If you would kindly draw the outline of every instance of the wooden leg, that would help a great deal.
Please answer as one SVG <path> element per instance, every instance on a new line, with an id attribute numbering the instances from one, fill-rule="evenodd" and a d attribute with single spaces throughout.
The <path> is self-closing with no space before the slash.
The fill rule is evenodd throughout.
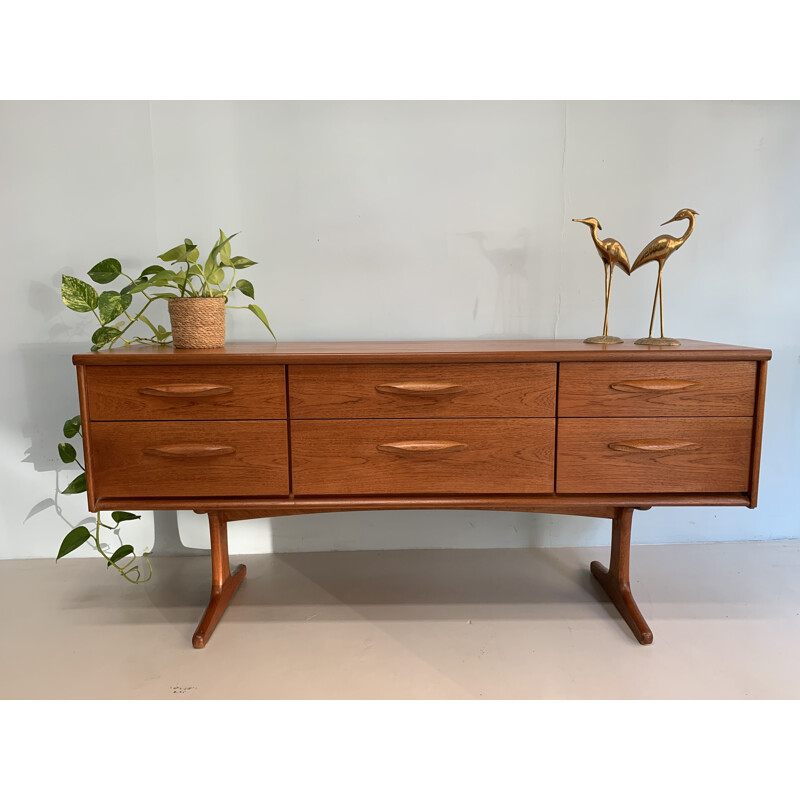
<path id="1" fill-rule="evenodd" d="M 210 599 L 202 618 L 193 636 L 192 645 L 198 649 L 205 647 L 219 621 L 246 574 L 246 565 L 240 565 L 231 573 L 229 560 L 227 534 L 227 522 L 222 512 L 208 512 L 211 546 L 212 580 Z"/>
<path id="2" fill-rule="evenodd" d="M 629 573 L 631 527 L 633 508 L 617 508 L 612 524 L 612 540 L 610 562 L 608 569 L 597 561 L 593 561 L 590 567 L 592 575 L 596 578 L 633 632 L 640 644 L 652 644 L 653 635 L 636 604 L 630 588 Z"/>

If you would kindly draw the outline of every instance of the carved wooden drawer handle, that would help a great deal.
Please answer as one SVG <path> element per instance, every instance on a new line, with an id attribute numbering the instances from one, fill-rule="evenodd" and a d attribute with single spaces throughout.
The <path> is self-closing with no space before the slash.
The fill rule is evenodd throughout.
<path id="1" fill-rule="evenodd" d="M 652 379 L 632 380 L 617 382 L 610 384 L 610 388 L 618 391 L 627 392 L 675 392 L 699 386 L 699 382 L 664 378 L 650 378 Z"/>
<path id="2" fill-rule="evenodd" d="M 442 453 L 449 453 L 467 450 L 468 444 L 450 441 L 417 440 L 419 441 L 402 441 L 376 445 L 378 451 L 399 454 Z"/>
<path id="3" fill-rule="evenodd" d="M 650 452 L 654 453 L 674 451 L 695 451 L 700 449 L 700 444 L 686 440 L 664 439 L 642 439 L 609 443 L 608 447 L 613 450 L 619 451 L 636 452 Z"/>
<path id="4" fill-rule="evenodd" d="M 377 385 L 375 388 L 377 392 L 387 394 L 425 396 L 462 394 L 467 391 L 466 387 L 460 385 L 445 383 L 417 382 L 404 382 L 406 383 L 387 384 Z"/>
<path id="5" fill-rule="evenodd" d="M 235 448 L 230 446 L 212 445 L 201 445 L 168 445 L 156 447 L 144 448 L 143 453 L 148 455 L 172 458 L 192 457 L 204 457 L 226 455 L 236 453 Z"/>
<path id="6" fill-rule="evenodd" d="M 143 387 L 138 390 L 140 394 L 163 397 L 203 397 L 227 394 L 233 392 L 233 387 L 221 385 L 197 384 L 169 384 L 159 386 Z"/>

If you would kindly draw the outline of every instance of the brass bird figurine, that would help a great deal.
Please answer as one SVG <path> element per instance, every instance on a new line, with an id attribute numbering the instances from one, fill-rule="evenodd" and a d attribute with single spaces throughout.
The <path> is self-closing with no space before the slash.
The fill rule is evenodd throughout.
<path id="1" fill-rule="evenodd" d="M 667 258 L 684 244 L 693 231 L 695 223 L 695 216 L 700 213 L 688 208 L 684 208 L 678 211 L 673 217 L 661 226 L 677 221 L 687 220 L 689 224 L 683 235 L 678 238 L 668 235 L 659 236 L 646 245 L 635 260 L 630 270 L 631 273 L 643 265 L 654 261 L 658 263 L 658 275 L 648 336 L 635 340 L 634 344 L 641 345 L 672 346 L 680 346 L 680 341 L 664 336 L 663 321 L 662 274 Z M 659 305 L 661 337 L 653 337 L 653 328 L 657 301 Z"/>
<path id="2" fill-rule="evenodd" d="M 608 335 L 608 326 L 610 297 L 614 266 L 618 265 L 629 275 L 631 271 L 628 258 L 624 248 L 620 242 L 610 237 L 600 241 L 596 231 L 603 229 L 597 219 L 592 218 L 575 219 L 571 221 L 583 223 L 590 228 L 593 242 L 603 262 L 605 277 L 604 283 L 605 287 L 605 311 L 603 329 L 603 334 L 585 339 L 584 343 L 611 344 L 622 343 L 622 338 Z"/>

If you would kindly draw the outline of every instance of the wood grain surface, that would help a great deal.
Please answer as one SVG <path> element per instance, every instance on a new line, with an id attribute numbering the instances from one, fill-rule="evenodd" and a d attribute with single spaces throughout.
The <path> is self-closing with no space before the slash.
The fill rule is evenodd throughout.
<path id="1" fill-rule="evenodd" d="M 85 368 L 89 399 L 88 408 L 91 420 L 149 420 L 278 419 L 286 417 L 285 368 L 277 365 L 271 366 L 254 365 L 178 366 L 166 364 L 162 366 L 94 366 Z"/>
<path id="2" fill-rule="evenodd" d="M 679 348 L 634 345 L 632 339 L 613 345 L 591 345 L 578 340 L 552 339 L 520 340 L 469 340 L 350 342 L 253 342 L 229 343 L 223 348 L 192 350 L 143 345 L 91 353 L 81 353 L 73 356 L 73 364 L 101 365 L 184 364 L 226 364 L 421 363 L 563 362 L 574 361 L 687 361 L 768 360 L 771 356 L 771 350 L 682 339 Z"/>
<path id="3" fill-rule="evenodd" d="M 753 420 L 749 417 L 586 419 L 558 419 L 557 492 L 562 493 L 578 492 L 597 493 L 676 492 L 744 492 L 748 490 L 753 427 Z M 693 442 L 699 447 L 657 450 L 612 449 L 609 445 L 637 440 L 647 442 L 652 440 Z"/>
<path id="4" fill-rule="evenodd" d="M 363 420 L 356 422 L 341 420 L 298 420 L 291 423 L 293 489 L 296 495 L 379 495 L 457 493 L 526 493 L 552 492 L 554 479 L 554 439 L 555 421 L 551 419 L 458 419 L 454 420 Z M 385 452 L 378 449 L 380 445 L 399 441 L 408 442 L 421 440 L 450 441 L 466 444 L 466 449 L 450 452 Z"/>
<path id="5" fill-rule="evenodd" d="M 563 364 L 559 376 L 559 417 L 748 416 L 754 412 L 757 362 L 732 362 L 728 363 L 690 362 L 673 364 L 642 362 L 611 364 Z M 682 389 L 673 388 L 678 382 L 690 385 Z"/>
<path id="6" fill-rule="evenodd" d="M 556 364 L 418 365 L 361 365 L 315 366 L 291 365 L 288 370 L 289 403 L 292 419 L 353 418 L 541 417 L 551 417 L 555 414 Z"/>
<path id="7" fill-rule="evenodd" d="M 150 497 L 289 495 L 287 425 L 286 421 L 221 421 L 203 425 L 192 422 L 106 422 L 92 423 L 93 479 L 97 498 L 142 496 Z M 153 452 L 158 449 L 174 449 L 188 446 L 195 451 L 184 457 L 174 454 L 169 457 Z M 201 454 L 201 448 L 224 448 L 226 452 Z"/>
<path id="8" fill-rule="evenodd" d="M 324 513 L 341 511 L 425 509 L 464 509 L 551 513 L 551 509 L 587 508 L 628 507 L 634 508 L 719 506 L 732 507 L 747 507 L 748 495 L 742 492 L 728 493 L 683 492 L 679 493 L 556 494 L 551 491 L 532 494 L 459 494 L 367 496 L 352 495 L 330 496 L 306 496 L 285 498 L 242 496 L 215 497 L 210 495 L 177 498 L 161 497 L 124 497 L 99 499 L 95 510 L 144 510 L 191 509 L 198 513 L 219 510 L 242 512 L 251 510 L 254 516 L 263 517 L 290 515 L 302 513 Z"/>

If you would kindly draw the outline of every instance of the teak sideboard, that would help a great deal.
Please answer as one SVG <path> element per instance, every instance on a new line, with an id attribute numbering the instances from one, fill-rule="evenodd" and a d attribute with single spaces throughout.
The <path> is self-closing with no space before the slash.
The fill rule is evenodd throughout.
<path id="1" fill-rule="evenodd" d="M 632 596 L 629 575 L 632 511 L 657 506 L 756 506 L 768 350 L 684 340 L 681 347 L 643 347 L 632 344 L 592 345 L 570 340 L 420 342 L 232 344 L 214 350 L 182 350 L 144 346 L 76 355 L 89 509 L 187 509 L 209 515 L 212 580 L 210 601 L 192 640 L 195 647 L 203 648 L 246 573 L 243 564 L 230 572 L 226 524 L 235 520 L 320 512 L 385 509 L 490 509 L 582 515 L 613 520 L 609 568 L 593 561 L 590 569 L 642 645 L 654 639 Z"/>

